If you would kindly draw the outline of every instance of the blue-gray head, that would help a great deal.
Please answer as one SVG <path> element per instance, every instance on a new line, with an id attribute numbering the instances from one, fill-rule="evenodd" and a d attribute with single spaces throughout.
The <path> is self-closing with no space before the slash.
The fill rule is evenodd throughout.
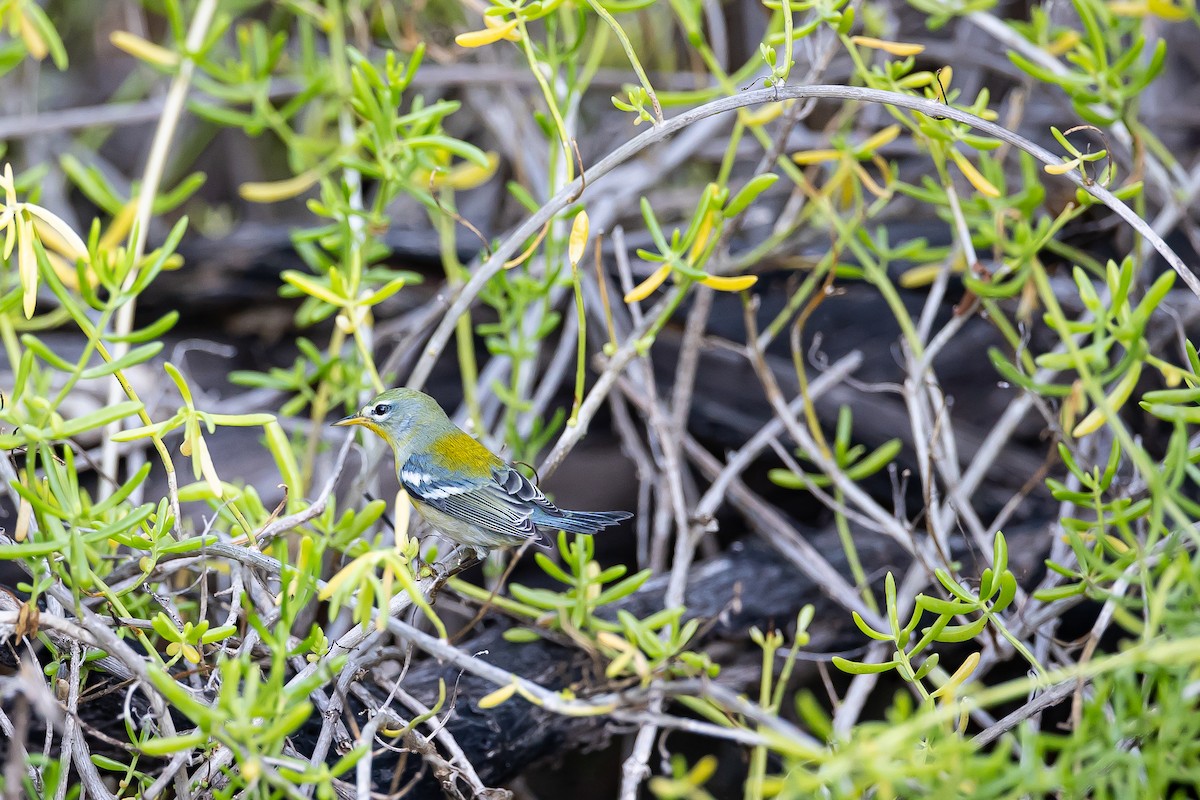
<path id="1" fill-rule="evenodd" d="M 356 414 L 346 417 L 333 424 L 339 426 L 361 425 L 373 431 L 390 444 L 396 452 L 399 464 L 425 443 L 453 426 L 444 411 L 432 397 L 419 391 L 406 388 L 396 388 L 385 391 L 374 398 Z"/>

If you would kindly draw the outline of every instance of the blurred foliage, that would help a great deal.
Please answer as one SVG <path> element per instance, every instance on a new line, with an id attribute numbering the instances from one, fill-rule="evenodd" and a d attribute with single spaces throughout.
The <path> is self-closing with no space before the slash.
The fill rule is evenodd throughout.
<path id="1" fill-rule="evenodd" d="M 999 377 L 1042 404 L 1065 470 L 1045 482 L 1062 509 L 1047 579 L 1030 595 L 1016 585 L 1004 534 L 994 530 L 977 575 L 915 532 L 911 546 L 927 566 L 926 585 L 909 591 L 889 571 L 879 595 L 862 569 L 848 511 L 855 484 L 887 470 L 902 450 L 898 438 L 871 449 L 855 440 L 853 415 L 844 409 L 830 442 L 815 420 L 803 358 L 794 359 L 810 446 L 770 474 L 779 485 L 822 495 L 832 511 L 863 607 L 852 615 L 875 656 L 831 659 L 855 681 L 891 673 L 904 685 L 880 718 L 840 727 L 822 703 L 788 683 L 814 621 L 811 606 L 787 630 L 753 630 L 747 643 L 761 652 L 757 697 L 733 708 L 699 692 L 677 698 L 680 707 L 750 742 L 745 797 L 1192 797 L 1200 780 L 1194 707 L 1200 577 L 1195 565 L 1200 359 L 1192 342 L 1174 359 L 1154 350 L 1150 328 L 1172 291 L 1175 274 L 1157 275 L 1139 245 L 1103 263 L 1061 236 L 1096 203 L 1086 191 L 1052 208 L 1046 187 L 1074 174 L 1147 212 L 1141 170 L 1122 174 L 1110 152 L 1079 143 L 1107 126 L 1167 174 L 1182 167 L 1141 120 L 1143 92 L 1164 71 L 1166 43 L 1150 35 L 1159 25 L 1197 26 L 1195 3 L 1074 1 L 1070 25 L 1035 7 L 1027 21 L 995 20 L 1012 40 L 1008 59 L 1033 85 L 1062 97 L 1088 125 L 1052 131 L 1063 163 L 1040 168 L 1033 157 L 958 122 L 886 105 L 887 125 L 864 126 L 860 103 L 832 110 L 818 143 L 789 152 L 782 144 L 804 107 L 789 98 L 735 111 L 716 158 L 672 179 L 684 202 L 647 190 L 621 222 L 641 226 L 637 259 L 589 317 L 582 273 L 608 242 L 589 226 L 586 192 L 552 205 L 586 167 L 578 147 L 599 70 L 617 68 L 632 78 L 608 99 L 621 133 L 605 153 L 680 110 L 760 84 L 777 89 L 803 81 L 796 55 L 828 48 L 848 65 L 848 84 L 928 99 L 992 120 L 1000 117 L 989 89 L 954 86 L 952 65 L 932 69 L 920 43 L 895 41 L 888 7 L 837 0 L 764 0 L 762 38 L 740 64 L 722 56 L 701 0 L 497 0 L 481 10 L 444 1 L 339 0 L 277 3 L 145 2 L 143 32 L 113 31 L 110 43 L 139 62 L 124 91 L 168 81 L 205 125 L 271 141 L 285 156 L 286 173 L 240 184 L 242 201 L 276 205 L 302 198 L 308 217 L 292 238 L 303 267 L 282 272 L 280 294 L 299 300 L 294 321 L 308 332 L 291 367 L 231 374 L 231 381 L 286 394 L 280 413 L 219 413 L 163 351 L 179 310 L 135 329 L 133 310 L 147 288 L 175 268 L 206 178 L 181 162 L 163 170 L 180 107 L 167 100 L 143 178 L 122 183 L 84 148 L 43 164 L 4 154 L 0 342 L 14 377 L 0 412 L 5 487 L 18 515 L 0 542 L 0 558 L 22 566 L 24 605 L 134 622 L 108 632 L 135 646 L 146 683 L 188 723 L 183 731 L 129 725 L 126 757 L 93 756 L 130 797 L 156 783 L 163 755 L 224 753 L 222 797 L 290 798 L 302 782 L 323 799 L 368 750 L 367 741 L 318 766 L 290 751 L 288 738 L 314 715 L 314 696 L 335 679 L 346 658 L 331 645 L 339 610 L 351 628 L 380 627 L 405 595 L 444 640 L 448 631 L 419 587 L 430 577 L 400 498 L 393 527 L 380 500 L 352 509 L 312 505 L 327 416 L 398 380 L 399 366 L 380 356 L 376 315 L 420 277 L 394 266 L 386 235 L 398 202 L 416 203 L 438 235 L 448 293 L 462 291 L 502 244 L 483 235 L 479 260 L 459 261 L 460 196 L 510 175 L 501 198 L 521 215 L 554 211 L 478 291 L 487 319 L 457 318 L 455 351 L 470 422 L 514 457 L 533 460 L 561 432 L 578 424 L 591 340 L 610 359 L 623 349 L 644 357 L 688 298 L 708 289 L 752 295 L 759 263 L 817 231 L 825 244 L 759 337 L 799 336 L 813 310 L 841 284 L 857 282 L 878 293 L 894 318 L 909 362 L 929 368 L 943 343 L 908 307 L 901 292 L 956 281 L 1007 344 L 988 353 Z M 679 605 L 640 617 L 610 607 L 641 589 L 652 573 L 598 564 L 591 539 L 562 537 L 556 555 L 535 555 L 550 589 L 514 584 L 504 593 L 453 579 L 454 591 L 517 617 L 510 641 L 555 636 L 600 657 L 609 682 L 654 690 L 675 679 L 703 685 L 721 666 L 695 644 L 703 623 Z M 530 172 L 467 140 L 465 115 L 496 112 L 417 87 L 422 68 L 478 49 L 527 72 Z M 68 68 L 83 4 L 0 1 L 0 75 Z M 1031 619 L 1050 620 L 1087 598 L 1113 623 L 1119 642 L 1075 660 L 1033 652 Z M 245 428 L 276 465 L 287 496 L 275 509 L 207 444 L 222 427 Z M 984 745 L 972 737 L 991 717 L 1065 682 L 1077 686 L 1069 727 L 1042 726 L 1033 715 Z M 184 588 L 208 583 L 193 564 L 217 547 L 237 548 L 270 576 L 252 587 L 226 582 L 223 602 Z M 575 405 L 570 415 L 540 399 L 541 366 L 573 313 Z M 715 762 L 676 755 L 648 787 L 659 798 L 707 799 Z M 891 240 L 887 226 L 914 203 L 957 231 L 954 246 Z M 59 759 L 34 754 L 20 790 L 30 797 L 62 797 L 74 780 Z M 58 169 L 95 216 L 76 227 L 43 196 L 43 179 Z M 995 10 L 991 2 L 911 2 L 931 30 Z M 104 465 L 145 441 L 155 460 L 103 474 L 98 492 L 80 474 L 93 446 Z M 40 632 L 51 675 L 67 687 L 85 659 Z M 1136 407 L 1165 425 L 1165 447 L 1149 448 L 1124 417 Z M 117 400 L 65 416 L 69 396 L 116 381 Z M 734 246 L 750 212 L 775 214 L 768 234 Z M 171 413 L 147 403 L 145 373 L 180 397 Z M 690 71 L 700 78 L 693 90 L 658 90 L 659 74 Z M 283 514 L 302 515 L 286 537 L 258 539 Z M 1072 265 L 1067 294 L 1051 280 L 1050 261 Z M 911 176 L 897 163 L 902 148 L 930 167 Z M 161 243 L 146 246 L 153 215 L 169 218 Z M 994 677 L 992 667 L 1016 659 L 1028 677 Z M 1032 325 L 1055 341 L 1044 353 L 1029 348 Z M 200 527 L 180 507 L 203 502 L 211 517 Z M 485 417 L 480 389 L 501 400 L 499 419 Z M 169 490 L 147 497 L 150 472 L 162 472 Z M 495 706 L 520 693 L 515 682 L 484 699 Z M 46 332 L 72 331 L 82 348 L 63 347 Z M 194 480 L 180 484 L 175 444 Z M 618 337 L 615 319 L 642 321 Z M 1166 387 L 1140 392 L 1149 375 Z M 480 368 L 476 340 L 491 359 Z"/>

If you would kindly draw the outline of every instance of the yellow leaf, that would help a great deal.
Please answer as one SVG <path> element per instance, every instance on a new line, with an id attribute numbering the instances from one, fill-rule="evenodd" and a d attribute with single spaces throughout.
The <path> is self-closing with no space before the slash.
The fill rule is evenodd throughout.
<path id="1" fill-rule="evenodd" d="M 1114 413 L 1118 412 L 1128 399 L 1132 393 L 1140 376 L 1142 362 L 1135 361 L 1130 368 L 1107 396 L 1106 400 L 1110 410 Z M 1077 438 L 1087 435 L 1099 429 L 1107 419 L 1107 415 L 1102 408 L 1094 408 L 1071 432 L 1072 437 Z"/>
<path id="2" fill-rule="evenodd" d="M 919 44 L 895 42 L 864 36 L 852 36 L 851 41 L 856 45 L 872 49 L 880 50 L 899 57 L 917 55 L 924 51 L 925 47 Z"/>
<path id="3" fill-rule="evenodd" d="M 14 531 L 14 540 L 19 543 L 24 541 L 27 538 L 32 510 L 32 507 L 28 500 L 23 497 L 20 499 Z"/>
<path id="4" fill-rule="evenodd" d="M 1114 535 L 1106 534 L 1105 539 L 1110 548 L 1120 555 L 1123 555 L 1129 551 L 1129 546 L 1123 541 Z"/>
<path id="5" fill-rule="evenodd" d="M 11 164 L 6 162 L 4 168 L 3 174 L 0 178 L 0 188 L 4 188 L 5 198 L 5 205 L 12 207 L 16 204 L 15 180 L 12 171 Z"/>
<path id="6" fill-rule="evenodd" d="M 198 461 L 201 474 L 215 497 L 219 498 L 223 497 L 223 487 L 218 476 L 205 440 L 203 436 L 197 436 L 195 440 L 195 457 Z"/>
<path id="7" fill-rule="evenodd" d="M 381 578 L 381 585 L 380 590 L 381 600 L 385 603 L 389 602 L 393 594 L 394 578 L 393 568 L 389 565 L 384 568 Z M 388 615 L 384 613 L 380 613 L 376 615 L 376 631 L 381 632 L 387 628 Z"/>
<path id="8" fill-rule="evenodd" d="M 852 170 L 858 177 L 865 189 L 876 197 L 883 197 L 888 194 L 888 190 L 878 184 L 862 166 L 854 161 L 852 165 Z M 875 160 L 884 170 L 884 179 L 886 183 L 890 179 L 890 174 L 886 168 L 888 164 L 876 155 Z"/>
<path id="9" fill-rule="evenodd" d="M 342 585 L 353 575 L 357 573 L 356 566 L 353 561 L 329 579 L 324 587 L 318 592 L 318 600 L 322 601 L 326 601 L 332 597 Z"/>
<path id="10" fill-rule="evenodd" d="M 697 787 L 701 786 L 709 780 L 715 773 L 719 765 L 719 760 L 715 757 L 711 755 L 706 755 L 697 761 L 688 773 L 688 779 L 690 784 Z"/>
<path id="11" fill-rule="evenodd" d="M 951 148 L 949 151 L 952 159 L 970 183 L 982 194 L 989 197 L 996 198 L 1001 196 L 1000 191 L 984 177 L 972 163 L 958 150 Z"/>
<path id="12" fill-rule="evenodd" d="M 36 60 L 41 61 L 48 55 L 48 48 L 44 39 L 40 33 L 24 13 L 17 11 L 19 17 L 20 35 L 30 55 Z"/>
<path id="13" fill-rule="evenodd" d="M 27 319 L 31 318 L 35 310 L 38 273 L 36 256 L 33 244 L 34 233 L 30 219 L 22 214 L 16 218 L 18 229 L 17 236 L 18 270 L 23 297 L 23 310 Z"/>
<path id="14" fill-rule="evenodd" d="M 62 283 L 68 288 L 74 291 L 79 289 L 78 274 L 73 264 L 68 264 L 66 260 L 57 254 L 47 251 L 46 257 L 49 264 Z M 89 286 L 97 286 L 98 278 L 90 268 L 84 272 Z"/>
<path id="15" fill-rule="evenodd" d="M 772 102 L 764 105 L 759 109 L 752 111 L 746 108 L 741 108 L 738 112 L 741 123 L 747 127 L 758 127 L 767 124 L 780 116 L 784 109 L 784 102 Z"/>
<path id="16" fill-rule="evenodd" d="M 87 260 L 88 254 L 86 245 L 80 236 L 62 219 L 43 207 L 27 203 L 24 207 L 29 211 L 40 239 L 45 247 L 61 254 L 73 262 L 80 259 Z"/>
<path id="17" fill-rule="evenodd" d="M 627 639 L 607 631 L 599 631 L 596 635 L 596 640 L 599 645 L 613 649 L 619 652 L 632 652 L 635 648 Z"/>
<path id="18" fill-rule="evenodd" d="M 3 212 L 3 216 L 5 235 L 3 258 L 6 260 L 11 257 L 16 242 L 16 238 L 18 227 L 16 215 L 12 210 L 7 209 Z"/>
<path id="19" fill-rule="evenodd" d="M 178 54 L 126 31 L 115 31 L 110 34 L 110 42 L 119 49 L 145 62 L 163 67 L 174 67 L 179 64 L 180 58 Z"/>
<path id="20" fill-rule="evenodd" d="M 1183 374 L 1181 370 L 1173 365 L 1169 364 L 1161 364 L 1157 366 L 1163 375 L 1166 386 L 1172 388 L 1179 386 L 1183 378 Z"/>
<path id="21" fill-rule="evenodd" d="M 484 166 L 469 162 L 464 162 L 448 170 L 439 170 L 432 175 L 432 185 L 436 188 L 449 188 L 455 190 L 466 190 L 482 185 L 491 179 L 495 174 L 499 164 L 499 154 L 493 151 L 488 151 L 485 155 L 488 163 Z"/>
<path id="22" fill-rule="evenodd" d="M 1071 50 L 1078 44 L 1082 37 L 1078 31 L 1073 30 L 1069 30 L 1060 35 L 1046 47 L 1048 53 L 1055 56 L 1059 56 Z"/>
<path id="23" fill-rule="evenodd" d="M 856 153 L 872 153 L 896 139 L 901 130 L 900 124 L 893 124 L 881 130 L 874 134 L 854 149 Z"/>
<path id="24" fill-rule="evenodd" d="M 623 674 L 633 660 L 636 652 L 632 650 L 627 650 L 622 652 L 606 667 L 605 672 L 606 677 L 613 680 Z"/>
<path id="25" fill-rule="evenodd" d="M 1167 21 L 1174 22 L 1182 21 L 1188 18 L 1188 10 L 1167 0 L 1148 0 L 1148 8 L 1151 13 Z"/>
<path id="26" fill-rule="evenodd" d="M 714 227 L 713 222 L 718 212 L 714 210 L 709 210 L 705 215 L 701 222 L 695 238 L 688 254 L 688 264 L 696 265 L 698 259 L 703 253 L 712 235 Z"/>
<path id="27" fill-rule="evenodd" d="M 749 275 L 727 277 L 719 276 L 707 276 L 699 281 L 704 285 L 719 291 L 734 292 L 741 291 L 754 285 L 758 280 L 757 276 Z"/>
<path id="28" fill-rule="evenodd" d="M 838 160 L 842 154 L 837 150 L 831 149 L 819 149 L 799 152 L 792 155 L 793 162 L 799 165 L 810 165 Z"/>
<path id="29" fill-rule="evenodd" d="M 488 709 L 496 707 L 502 704 L 511 698 L 516 692 L 518 685 L 514 682 L 500 688 L 490 693 L 479 700 L 477 704 L 478 708 L 483 709 Z"/>
<path id="30" fill-rule="evenodd" d="M 967 656 L 959 667 L 947 682 L 930 694 L 931 697 L 944 697 L 948 700 L 954 697 L 958 688 L 968 679 L 977 667 L 980 661 L 980 652 L 974 652 Z"/>
<path id="31" fill-rule="evenodd" d="M 664 265 L 659 268 L 640 284 L 633 289 L 624 296 L 624 302 L 629 303 L 635 302 L 646 299 L 664 282 L 671 270 L 670 265 Z"/>
<path id="32" fill-rule="evenodd" d="M 1065 430 L 1074 428 L 1078 415 L 1086 409 L 1086 400 L 1081 380 L 1075 380 L 1072 385 L 1070 391 L 1063 401 L 1060 409 L 1061 428 Z"/>
<path id="33" fill-rule="evenodd" d="M 497 27 L 489 27 L 485 29 L 460 34 L 455 37 L 455 43 L 464 48 L 475 48 L 490 45 L 502 39 L 515 40 L 511 38 L 517 25 L 517 20 L 512 20 Z M 489 19 L 485 16 L 485 25 Z"/>
<path id="34" fill-rule="evenodd" d="M 1123 0 L 1108 3 L 1108 8 L 1111 13 L 1118 16 L 1139 18 L 1147 15 L 1150 9 L 1147 2 L 1127 2 Z"/>
<path id="35" fill-rule="evenodd" d="M 1040 307 L 1041 303 L 1035 281 L 1031 276 L 1022 286 L 1016 311 L 1017 319 L 1024 323 L 1029 323 L 1035 311 Z"/>
<path id="36" fill-rule="evenodd" d="M 308 170 L 290 178 L 278 181 L 260 182 L 245 182 L 239 188 L 239 195 L 244 199 L 250 202 L 263 203 L 276 202 L 296 197 L 315 185 L 320 176 L 316 170 Z"/>
<path id="37" fill-rule="evenodd" d="M 136 216 L 137 204 L 136 196 L 123 205 L 121 209 L 113 218 L 99 240 L 99 251 L 115 249 L 125 238 L 129 232 Z"/>
<path id="38" fill-rule="evenodd" d="M 1056 175 L 1063 175 L 1074 171 L 1080 164 L 1080 159 L 1075 158 L 1059 164 L 1052 164 L 1044 165 L 1043 169 L 1047 174 Z"/>
<path id="39" fill-rule="evenodd" d="M 257 758 L 251 758 L 242 762 L 239 766 L 240 776 L 247 784 L 252 785 L 258 780 L 262 773 L 262 768 L 261 761 Z"/>
<path id="40" fill-rule="evenodd" d="M 401 487 L 395 496 L 394 509 L 394 529 L 396 545 L 398 550 L 402 548 L 408 534 L 412 505 L 405 489 Z"/>
<path id="41" fill-rule="evenodd" d="M 932 85 L 935 81 L 935 76 L 933 72 L 929 71 L 919 71 L 907 75 L 896 82 L 897 86 L 908 89 L 914 89 L 921 88 Z"/>
<path id="42" fill-rule="evenodd" d="M 582 258 L 586 249 L 589 233 L 589 220 L 586 210 L 581 210 L 573 220 L 568 243 L 568 256 L 570 265 L 574 269 Z"/>
<path id="43" fill-rule="evenodd" d="M 285 281 L 307 294 L 335 306 L 344 306 L 346 298 L 338 296 L 329 288 L 317 282 L 313 277 L 294 270 L 287 270 L 280 274 Z"/>
<path id="44" fill-rule="evenodd" d="M 900 275 L 898 281 L 901 287 L 907 289 L 913 289 L 931 285 L 944 268 L 944 264 L 938 263 L 929 263 L 910 268 Z"/>
<path id="45" fill-rule="evenodd" d="M 502 29 L 507 31 L 504 38 L 509 41 L 518 41 L 522 38 L 519 30 L 514 30 L 510 25 L 510 23 L 505 21 L 502 14 L 492 14 L 484 13 L 483 20 L 485 27 L 491 30 L 497 30 Z M 513 20 L 511 25 L 516 25 L 517 21 Z"/>

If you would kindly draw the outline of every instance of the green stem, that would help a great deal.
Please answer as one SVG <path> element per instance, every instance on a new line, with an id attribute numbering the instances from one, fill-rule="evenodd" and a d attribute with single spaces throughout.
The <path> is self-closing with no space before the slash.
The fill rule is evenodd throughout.
<path id="1" fill-rule="evenodd" d="M 589 6 L 608 26 L 617 38 L 641 85 L 648 95 L 655 113 L 657 122 L 662 122 L 664 117 L 660 103 L 646 73 L 643 68 L 630 40 L 616 20 L 598 0 L 587 0 Z"/>

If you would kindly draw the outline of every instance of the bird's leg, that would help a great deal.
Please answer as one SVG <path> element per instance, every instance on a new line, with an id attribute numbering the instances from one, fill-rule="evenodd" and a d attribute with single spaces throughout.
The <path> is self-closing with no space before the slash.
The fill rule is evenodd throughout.
<path id="1" fill-rule="evenodd" d="M 437 594 L 449 579 L 462 572 L 480 563 L 487 556 L 487 549 L 468 545 L 461 545 L 454 548 L 446 559 L 437 562 L 431 566 L 435 575 L 435 581 L 429 592 L 429 599 L 431 603 L 435 600 Z"/>

